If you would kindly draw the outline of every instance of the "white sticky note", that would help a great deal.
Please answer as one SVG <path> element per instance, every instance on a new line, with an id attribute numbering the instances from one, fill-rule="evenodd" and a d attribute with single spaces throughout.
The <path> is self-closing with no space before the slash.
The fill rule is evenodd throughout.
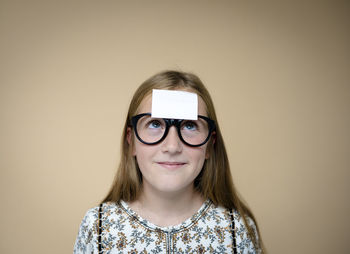
<path id="1" fill-rule="evenodd" d="M 197 120 L 198 114 L 198 97 L 196 93 L 187 92 L 183 91 L 169 90 L 163 90 L 153 89 L 152 94 L 152 117 L 161 118 L 185 119 L 192 120 Z"/>

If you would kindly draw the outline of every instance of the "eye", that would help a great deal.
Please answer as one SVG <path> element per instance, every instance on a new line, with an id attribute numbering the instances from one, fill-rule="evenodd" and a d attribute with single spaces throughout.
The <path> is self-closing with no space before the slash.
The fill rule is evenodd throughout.
<path id="1" fill-rule="evenodd" d="M 184 122 L 182 126 L 183 126 L 184 129 L 189 130 L 193 130 L 191 131 L 197 130 L 197 124 L 195 122 L 191 121 L 188 121 Z"/>
<path id="2" fill-rule="evenodd" d="M 162 125 L 160 121 L 158 120 L 151 120 L 150 122 L 149 120 L 148 127 L 150 128 L 157 129 L 155 128 L 160 128 Z"/>

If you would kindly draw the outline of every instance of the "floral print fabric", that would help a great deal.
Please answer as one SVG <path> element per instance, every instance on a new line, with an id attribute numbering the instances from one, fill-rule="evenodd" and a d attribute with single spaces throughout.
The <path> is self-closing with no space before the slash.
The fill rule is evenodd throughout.
<path id="1" fill-rule="evenodd" d="M 224 208 L 215 206 L 211 201 L 207 200 L 198 211 L 197 213 L 183 223 L 179 225 L 168 227 L 159 227 L 140 217 L 123 201 L 116 203 L 109 202 L 103 204 L 102 208 L 101 227 L 101 235 L 102 253 L 107 254 L 132 253 L 155 253 L 233 253 L 233 243 L 232 224 L 230 211 Z M 81 223 L 79 232 L 74 247 L 74 254 L 98 254 L 99 206 L 89 210 L 86 214 Z M 251 254 L 256 253 L 252 242 L 247 235 L 247 231 L 245 227 L 242 219 L 238 213 L 234 212 L 235 237 L 236 239 L 237 253 L 243 254 Z M 254 229 L 252 221 L 250 221 Z"/>

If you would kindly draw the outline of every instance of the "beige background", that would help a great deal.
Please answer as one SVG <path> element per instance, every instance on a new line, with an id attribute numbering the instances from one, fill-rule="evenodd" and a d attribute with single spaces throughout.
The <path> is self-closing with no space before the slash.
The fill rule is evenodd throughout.
<path id="1" fill-rule="evenodd" d="M 228 150 L 235 182 L 240 192 L 253 210 L 259 222 L 267 249 L 271 253 L 348 253 L 350 224 L 349 183 L 350 150 L 349 5 L 344 1 L 198 1 L 6 1 L 0 0 L 0 120 L 0 166 L 1 213 L 0 253 L 71 253 L 80 222 L 88 208 L 94 206 L 103 198 L 110 186 L 119 158 L 120 135 L 128 104 L 136 87 L 148 77 L 161 70 L 172 68 L 196 72 L 207 86 L 212 95 Z"/>

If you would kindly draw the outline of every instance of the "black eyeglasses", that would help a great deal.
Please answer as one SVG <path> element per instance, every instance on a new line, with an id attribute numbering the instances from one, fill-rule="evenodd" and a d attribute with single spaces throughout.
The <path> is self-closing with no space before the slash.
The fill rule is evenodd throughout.
<path id="1" fill-rule="evenodd" d="M 187 145 L 193 147 L 197 147 L 205 144 L 209 139 L 212 133 L 215 129 L 215 122 L 209 118 L 198 114 L 198 120 L 171 119 L 161 118 L 152 118 L 150 113 L 144 113 L 131 117 L 132 125 L 135 133 L 140 142 L 148 145 L 152 145 L 157 144 L 163 141 L 166 137 L 168 133 L 171 126 L 175 126 L 177 130 L 180 140 Z"/>

